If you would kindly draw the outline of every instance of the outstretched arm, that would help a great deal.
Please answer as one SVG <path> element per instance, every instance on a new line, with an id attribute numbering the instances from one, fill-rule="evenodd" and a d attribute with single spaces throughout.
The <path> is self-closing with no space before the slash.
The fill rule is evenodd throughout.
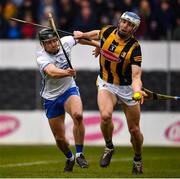
<path id="1" fill-rule="evenodd" d="M 99 38 L 100 30 L 93 30 L 88 32 L 74 31 L 73 33 L 75 38 L 80 39 L 85 38 L 86 39 L 95 40 L 99 40 Z"/>
<path id="2" fill-rule="evenodd" d="M 100 42 L 95 40 L 91 40 L 79 39 L 79 43 L 84 45 L 88 45 L 93 46 L 99 48 L 100 48 Z"/>
<path id="3" fill-rule="evenodd" d="M 99 36 L 99 30 L 93 30 L 93 31 L 82 33 L 84 32 L 79 31 L 75 31 L 73 32 L 74 36 L 74 38 L 78 40 L 78 43 L 85 45 L 90 45 L 96 47 L 100 48 L 98 47 L 100 47 Z"/>

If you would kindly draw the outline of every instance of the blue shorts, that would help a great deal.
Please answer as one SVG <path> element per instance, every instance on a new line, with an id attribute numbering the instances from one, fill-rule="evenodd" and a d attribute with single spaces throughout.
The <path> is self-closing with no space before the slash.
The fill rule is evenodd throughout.
<path id="1" fill-rule="evenodd" d="M 64 104 L 67 99 L 72 95 L 75 95 L 80 96 L 79 90 L 78 87 L 73 87 L 71 88 L 66 91 L 60 96 L 58 98 L 54 100 L 50 100 L 44 99 L 44 106 L 46 113 L 46 115 L 48 119 L 57 117 L 61 115 L 64 115 L 65 113 Z"/>

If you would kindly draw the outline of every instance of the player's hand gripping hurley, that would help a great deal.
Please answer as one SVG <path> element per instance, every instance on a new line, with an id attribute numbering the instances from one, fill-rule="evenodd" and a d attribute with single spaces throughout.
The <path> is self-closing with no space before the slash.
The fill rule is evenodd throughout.
<path id="1" fill-rule="evenodd" d="M 68 56 L 64 48 L 59 35 L 55 24 L 51 13 L 49 13 L 49 19 L 50 27 L 53 29 L 57 36 L 62 49 L 67 61 L 70 68 L 73 69 L 73 68 L 70 61 Z"/>
<path id="2" fill-rule="evenodd" d="M 180 96 L 174 96 L 166 95 L 158 93 L 156 93 L 152 91 L 150 91 L 150 90 L 143 87 L 142 89 L 143 93 L 144 91 L 146 95 L 144 95 L 144 100 L 175 100 L 180 101 Z M 137 101 L 140 101 L 142 96 L 140 93 L 136 92 L 136 94 L 135 92 L 132 98 L 133 99 Z"/>
<path id="3" fill-rule="evenodd" d="M 137 101 L 141 101 L 141 103 L 142 104 L 143 102 L 142 101 L 147 100 L 175 100 L 180 101 L 180 96 L 173 96 L 167 95 L 156 93 L 152 91 L 150 91 L 150 90 L 143 87 L 142 90 L 144 94 L 143 96 L 140 92 L 135 92 L 132 97 L 132 99 Z M 142 99 L 143 98 L 145 99 Z"/>

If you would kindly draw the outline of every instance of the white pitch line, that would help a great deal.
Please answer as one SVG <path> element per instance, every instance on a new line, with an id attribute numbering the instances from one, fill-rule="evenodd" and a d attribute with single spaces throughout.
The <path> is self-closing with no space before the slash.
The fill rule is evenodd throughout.
<path id="1" fill-rule="evenodd" d="M 35 161 L 37 162 L 32 162 L 20 163 L 10 164 L 0 165 L 1 168 L 8 167 L 19 167 L 26 166 L 39 165 L 44 164 L 55 163 L 59 163 L 59 161 Z"/>
<path id="2" fill-rule="evenodd" d="M 0 165 L 0 168 L 5 168 L 5 167 L 7 168 L 10 167 L 8 168 L 13 167 L 19 167 L 28 166 L 39 165 L 43 165 L 41 164 L 45 165 L 51 163 L 60 163 L 60 161 L 37 161 L 35 162 L 30 162 L 20 163 L 8 164 Z M 111 160 L 115 162 L 122 161 L 129 161 L 133 159 L 130 158 L 122 158 L 118 159 L 113 159 Z M 90 162 L 93 160 L 88 160 Z"/>
<path id="3" fill-rule="evenodd" d="M 22 163 L 8 164 L 0 165 L 0 168 L 9 167 L 19 167 L 28 166 L 39 165 L 43 165 L 41 164 L 45 165 L 51 163 L 61 163 L 60 159 L 59 161 L 55 161 L 55 160 L 53 161 L 42 161 L 30 162 Z M 114 157 L 112 160 L 113 162 L 128 161 L 132 161 L 133 158 L 128 157 L 120 158 L 119 159 Z M 158 159 L 165 160 L 173 157 L 169 156 L 165 156 L 167 157 L 162 157 L 160 158 L 156 157 L 146 158 L 147 161 L 147 159 L 152 160 L 160 160 Z M 88 159 L 89 162 L 94 161 L 90 159 L 89 161 Z"/>

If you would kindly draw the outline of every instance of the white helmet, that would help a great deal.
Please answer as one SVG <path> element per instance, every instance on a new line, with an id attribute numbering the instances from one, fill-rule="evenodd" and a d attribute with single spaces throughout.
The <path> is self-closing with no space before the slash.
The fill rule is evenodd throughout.
<path id="1" fill-rule="evenodd" d="M 120 19 L 123 19 L 128 21 L 135 25 L 135 29 L 137 29 L 140 24 L 140 17 L 136 14 L 135 13 L 126 11 L 127 12 L 125 12 L 121 15 Z"/>

